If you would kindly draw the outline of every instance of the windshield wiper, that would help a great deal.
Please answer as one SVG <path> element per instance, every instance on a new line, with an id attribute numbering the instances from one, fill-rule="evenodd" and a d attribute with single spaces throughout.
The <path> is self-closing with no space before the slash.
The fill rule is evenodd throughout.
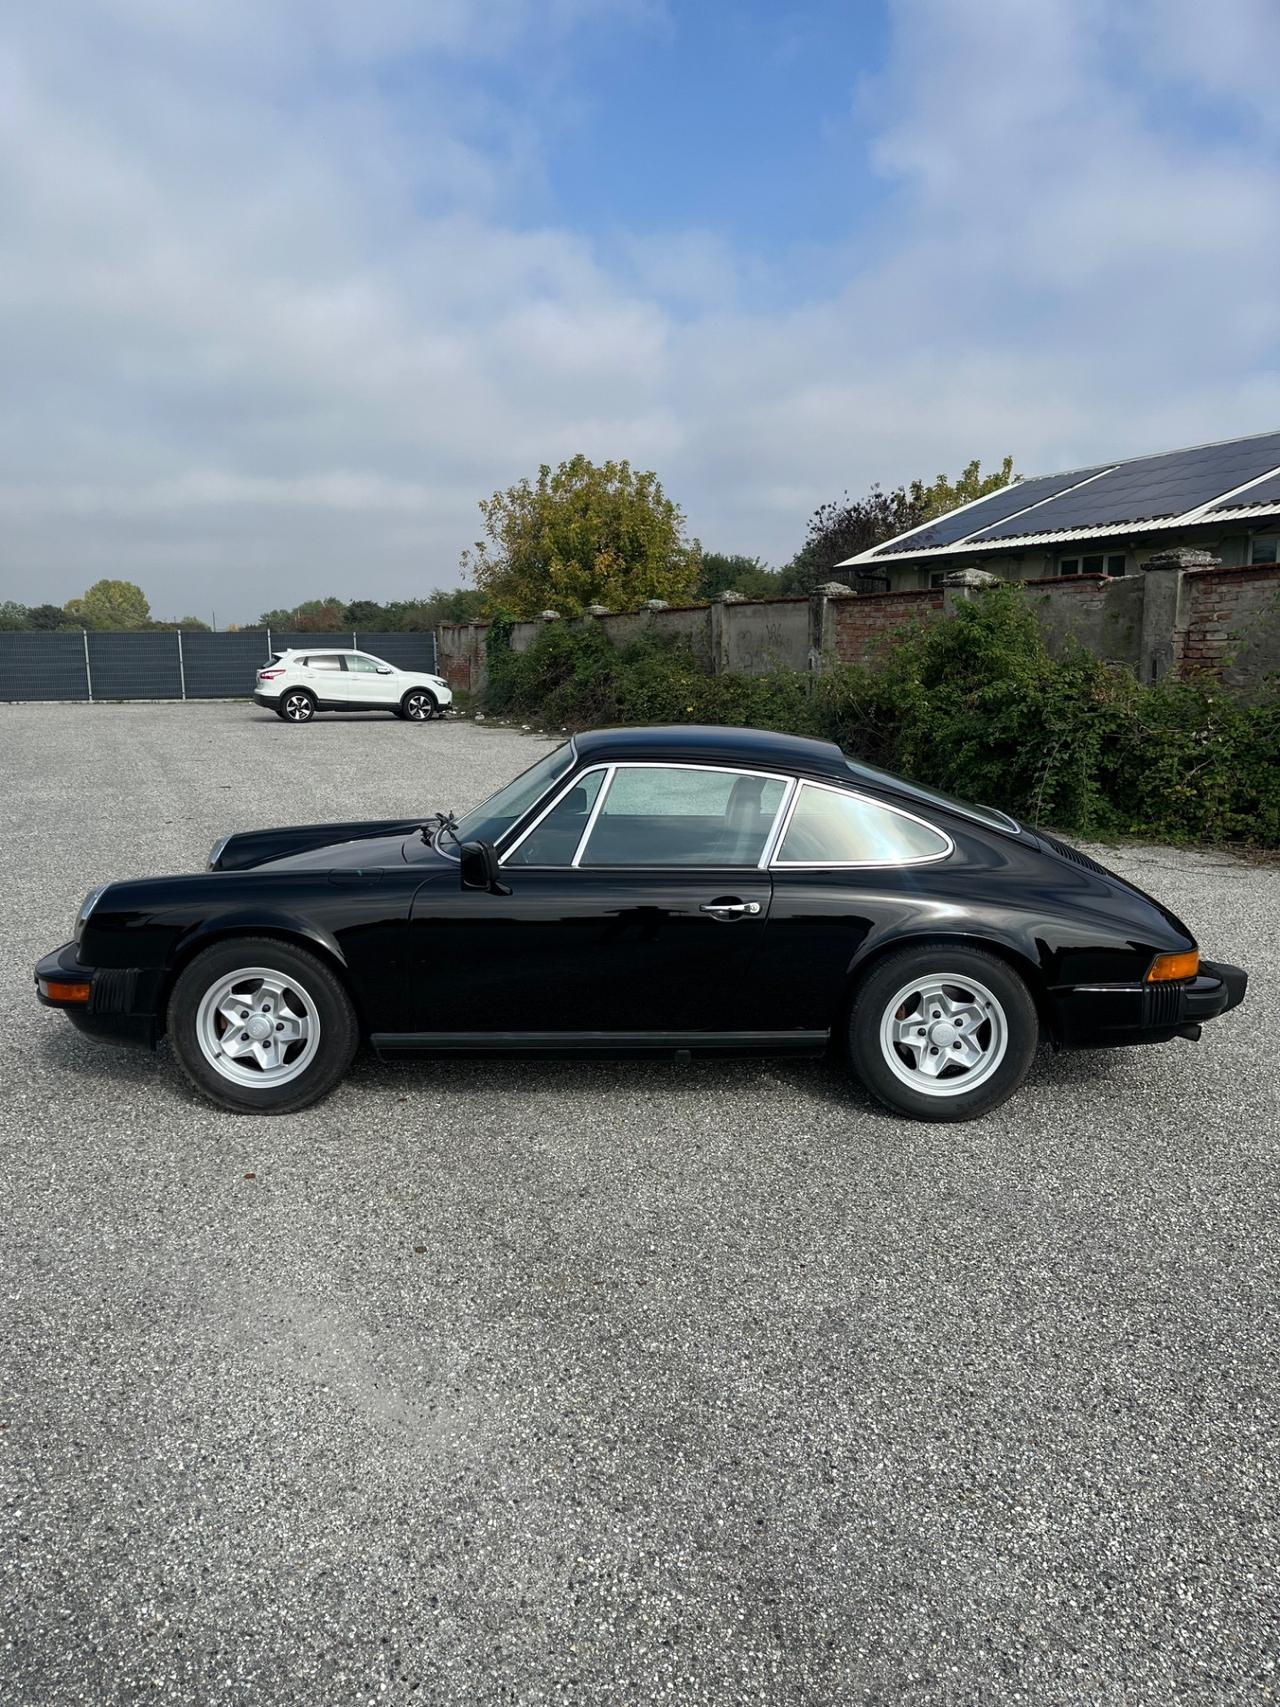
<path id="1" fill-rule="evenodd" d="M 437 812 L 432 819 L 420 827 L 421 839 L 425 845 L 431 846 L 438 842 L 442 836 L 449 836 L 455 844 L 460 846 L 457 834 L 457 822 L 453 813 Z"/>

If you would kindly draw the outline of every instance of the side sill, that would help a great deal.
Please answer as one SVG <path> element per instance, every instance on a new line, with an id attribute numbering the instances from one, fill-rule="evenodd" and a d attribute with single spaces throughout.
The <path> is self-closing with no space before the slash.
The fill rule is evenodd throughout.
<path id="1" fill-rule="evenodd" d="M 830 1033 L 826 1030 L 805 1031 L 675 1032 L 637 1031 L 615 1032 L 567 1031 L 439 1031 L 404 1033 L 372 1033 L 370 1041 L 377 1053 L 556 1054 L 791 1053 L 819 1053 L 827 1049 Z"/>

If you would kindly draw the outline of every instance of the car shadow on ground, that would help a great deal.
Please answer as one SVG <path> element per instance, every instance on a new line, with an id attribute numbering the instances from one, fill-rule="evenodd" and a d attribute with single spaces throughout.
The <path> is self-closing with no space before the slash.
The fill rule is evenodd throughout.
<path id="1" fill-rule="evenodd" d="M 455 1097 L 496 1094 L 539 1102 L 586 1091 L 639 1096 L 691 1094 L 701 1097 L 741 1090 L 745 1081 L 778 1088 L 801 1103 L 817 1103 L 863 1117 L 895 1121 L 904 1117 L 884 1107 L 839 1061 L 829 1057 L 754 1057 L 632 1058 L 462 1056 L 412 1057 L 388 1062 L 366 1047 L 359 1052 L 349 1076 L 353 1088 L 375 1097 L 412 1095 L 416 1087 Z M 65 1026 L 47 1034 L 42 1049 L 50 1068 L 122 1091 L 144 1085 L 169 1087 L 183 1102 L 204 1102 L 188 1083 L 163 1039 L 155 1051 L 98 1044 Z M 1090 1081 L 1109 1080 L 1117 1064 L 1118 1051 L 1055 1052 L 1045 1045 L 1037 1054 L 1026 1084 L 1087 1085 Z"/>

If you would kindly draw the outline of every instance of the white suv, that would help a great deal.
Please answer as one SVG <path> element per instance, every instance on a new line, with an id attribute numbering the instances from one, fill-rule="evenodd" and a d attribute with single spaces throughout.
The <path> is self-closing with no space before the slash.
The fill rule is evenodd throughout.
<path id="1" fill-rule="evenodd" d="M 440 676 L 417 670 L 400 670 L 374 656 L 357 651 L 319 646 L 305 651 L 289 650 L 272 655 L 271 662 L 258 672 L 253 698 L 257 704 L 296 724 L 310 721 L 318 711 L 379 709 L 416 722 L 434 718 L 452 703 L 452 692 Z"/>

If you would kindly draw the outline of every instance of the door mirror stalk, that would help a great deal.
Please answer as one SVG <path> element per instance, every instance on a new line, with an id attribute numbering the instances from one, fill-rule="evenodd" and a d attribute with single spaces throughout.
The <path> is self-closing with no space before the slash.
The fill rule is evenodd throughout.
<path id="1" fill-rule="evenodd" d="M 482 891 L 501 896 L 511 895 L 512 890 L 501 879 L 496 850 L 492 844 L 482 841 L 474 841 L 460 845 L 460 871 L 461 885 L 464 890 Z"/>

